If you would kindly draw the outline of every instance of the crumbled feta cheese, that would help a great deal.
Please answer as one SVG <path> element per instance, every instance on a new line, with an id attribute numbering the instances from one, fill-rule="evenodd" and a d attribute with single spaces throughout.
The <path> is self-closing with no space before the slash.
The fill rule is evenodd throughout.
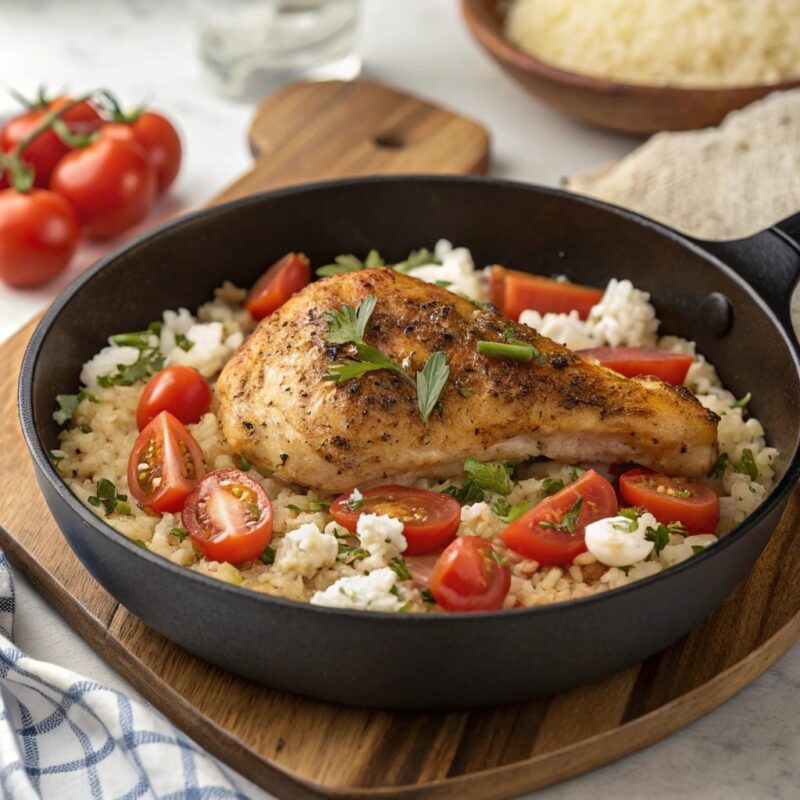
<path id="1" fill-rule="evenodd" d="M 97 377 L 117 374 L 119 365 L 132 365 L 138 360 L 141 352 L 138 348 L 126 346 L 122 347 L 111 345 L 104 348 L 91 359 L 83 365 L 80 375 L 81 384 L 86 386 L 90 389 L 98 388 Z"/>
<path id="2" fill-rule="evenodd" d="M 488 299 L 485 278 L 482 272 L 476 270 L 470 251 L 465 248 L 447 248 L 440 241 L 436 247 L 436 254 L 441 260 L 442 264 L 425 264 L 411 270 L 409 274 L 414 277 L 430 283 L 440 282 L 443 287 L 455 293 L 477 301 L 484 301 Z"/>
<path id="3" fill-rule="evenodd" d="M 599 562 L 612 567 L 628 566 L 642 561 L 648 557 L 654 548 L 654 542 L 646 538 L 647 527 L 657 527 L 658 523 L 651 513 L 643 513 L 635 521 L 623 515 L 602 519 L 586 526 L 585 533 L 585 540 L 588 550 Z"/>
<path id="4" fill-rule="evenodd" d="M 361 571 L 367 572 L 388 566 L 391 560 L 407 549 L 407 541 L 403 534 L 403 522 L 387 515 L 363 514 L 358 519 L 356 532 L 362 547 L 369 552 L 370 556 L 357 562 L 356 566 Z"/>
<path id="5" fill-rule="evenodd" d="M 398 577 L 392 569 L 385 567 L 365 575 L 341 578 L 325 590 L 316 592 L 309 602 L 315 605 L 339 608 L 380 611 L 399 611 L 405 606 L 405 601 L 400 590 L 395 588 Z"/>
<path id="6" fill-rule="evenodd" d="M 354 488 L 352 492 L 348 498 L 348 504 L 354 511 L 363 501 L 364 497 L 358 488 Z"/>
<path id="7" fill-rule="evenodd" d="M 585 324 L 586 332 L 595 339 L 598 345 L 653 347 L 656 342 L 656 334 L 659 323 L 648 293 L 635 288 L 630 280 L 619 280 L 612 278 L 600 300 L 591 310 Z"/>
<path id="8" fill-rule="evenodd" d="M 307 523 L 287 533 L 277 544 L 274 565 L 277 570 L 302 576 L 308 578 L 324 567 L 331 567 L 335 565 L 338 549 L 338 543 L 336 537 L 330 533 L 324 533 L 313 523 Z"/>

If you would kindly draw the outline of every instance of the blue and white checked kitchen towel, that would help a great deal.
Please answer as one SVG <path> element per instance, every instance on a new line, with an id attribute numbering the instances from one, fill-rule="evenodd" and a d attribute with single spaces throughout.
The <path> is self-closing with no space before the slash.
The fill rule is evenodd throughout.
<path id="1" fill-rule="evenodd" d="M 224 769 L 155 711 L 121 693 L 84 678 L 64 668 L 30 658 L 13 645 L 15 601 L 13 580 L 6 557 L 0 552 L 0 790 L 4 799 L 21 800 L 88 798 L 106 800 L 121 798 L 168 798 L 192 800 L 245 798 Z"/>

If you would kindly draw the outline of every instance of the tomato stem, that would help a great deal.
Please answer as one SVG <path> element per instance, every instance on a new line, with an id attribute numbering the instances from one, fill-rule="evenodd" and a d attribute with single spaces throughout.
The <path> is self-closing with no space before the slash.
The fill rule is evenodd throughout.
<path id="1" fill-rule="evenodd" d="M 127 124 L 132 124 L 139 118 L 146 108 L 144 104 L 136 107 L 129 112 L 123 111 L 122 107 L 115 95 L 108 90 L 102 89 L 97 93 L 107 101 L 108 106 L 107 110 L 111 115 L 112 121 Z"/>

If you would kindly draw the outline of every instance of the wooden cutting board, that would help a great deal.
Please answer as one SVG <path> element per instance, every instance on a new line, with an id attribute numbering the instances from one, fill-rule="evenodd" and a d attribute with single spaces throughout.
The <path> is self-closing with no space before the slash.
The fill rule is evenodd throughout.
<path id="1" fill-rule="evenodd" d="M 719 705 L 771 665 L 800 636 L 800 541 L 795 534 L 800 513 L 800 493 L 795 491 L 782 522 L 750 577 L 730 595 L 725 604 L 687 637 L 656 656 L 605 681 L 548 698 L 515 705 L 454 713 L 391 713 L 344 708 L 266 689 L 210 666 L 163 639 L 122 608 L 83 569 L 59 533 L 38 491 L 17 421 L 15 380 L 34 322 L 1 346 L 0 424 L 0 544 L 11 560 L 95 649 L 161 711 L 213 754 L 280 798 L 504 798 L 570 777 L 653 743 Z M 488 135 L 473 122 L 374 83 L 291 85 L 262 104 L 250 130 L 256 166 L 221 195 L 220 200 L 313 178 L 380 172 L 482 172 L 488 164 Z"/>

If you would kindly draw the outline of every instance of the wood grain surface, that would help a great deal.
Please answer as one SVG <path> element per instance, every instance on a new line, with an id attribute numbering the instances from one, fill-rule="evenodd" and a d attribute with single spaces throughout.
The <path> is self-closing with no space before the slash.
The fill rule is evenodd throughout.
<path id="1" fill-rule="evenodd" d="M 0 448 L 0 545 L 18 568 L 100 654 L 158 708 L 210 752 L 281 798 L 368 797 L 463 799 L 507 797 L 575 775 L 655 742 L 720 704 L 772 664 L 800 635 L 800 595 L 795 578 L 800 570 L 800 543 L 795 535 L 800 510 L 800 493 L 795 491 L 782 522 L 752 574 L 719 609 L 687 637 L 646 662 L 600 683 L 529 703 L 454 713 L 389 713 L 346 708 L 269 690 L 210 666 L 163 639 L 122 608 L 83 569 L 56 528 L 39 494 L 16 417 L 16 379 L 24 347 L 33 329 L 34 322 L 0 347 L 5 368 L 0 375 Z M 222 195 L 227 199 L 262 188 L 254 174 L 264 175 L 264 186 L 279 186 L 285 165 L 279 162 L 284 135 L 302 152 L 303 176 L 311 178 L 314 141 L 321 142 L 320 173 L 333 178 L 335 154 L 324 147 L 325 138 L 309 131 L 306 151 L 290 133 L 312 127 L 312 118 L 296 119 L 291 113 L 326 115 L 324 98 L 332 98 L 327 125 L 338 125 L 339 115 L 353 98 L 380 98 L 388 107 L 357 129 L 354 140 L 367 141 L 379 131 L 398 130 L 421 151 L 426 148 L 420 126 L 436 141 L 442 129 L 462 130 L 471 143 L 448 149 L 461 160 L 460 172 L 483 168 L 487 162 L 487 136 L 479 126 L 372 84 L 291 87 L 263 105 L 253 127 L 254 150 L 261 154 L 253 174 L 245 176 Z M 423 158 L 399 153 L 395 171 L 432 171 Z M 382 151 L 372 157 L 374 171 L 394 171 Z M 445 145 L 431 145 L 430 156 L 440 164 Z M 273 136 L 265 112 L 280 128 Z M 370 169 L 367 157 L 358 168 Z M 396 127 L 383 127 L 388 118 Z"/>

